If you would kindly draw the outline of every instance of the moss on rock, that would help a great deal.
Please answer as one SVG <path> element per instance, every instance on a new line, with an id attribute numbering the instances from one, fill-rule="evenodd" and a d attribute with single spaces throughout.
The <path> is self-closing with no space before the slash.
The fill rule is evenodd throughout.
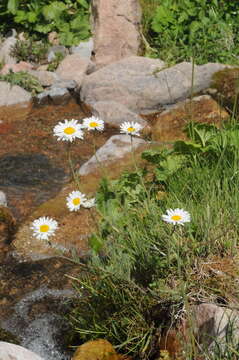
<path id="1" fill-rule="evenodd" d="M 215 88 L 218 92 L 218 99 L 222 105 L 231 111 L 231 113 L 235 113 L 238 114 L 239 108 L 239 66 L 234 68 L 227 68 L 218 72 L 214 73 L 212 80 L 211 87 Z"/>

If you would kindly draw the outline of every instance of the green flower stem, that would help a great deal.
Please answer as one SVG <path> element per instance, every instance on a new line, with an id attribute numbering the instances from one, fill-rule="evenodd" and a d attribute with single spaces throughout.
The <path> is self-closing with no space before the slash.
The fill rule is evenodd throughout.
<path id="1" fill-rule="evenodd" d="M 67 144 L 67 153 L 68 161 L 70 168 L 70 170 L 72 174 L 73 179 L 76 184 L 79 190 L 80 185 L 79 176 L 74 170 L 74 168 L 71 156 L 71 145 L 72 145 L 69 141 Z"/>
<path id="2" fill-rule="evenodd" d="M 149 214 L 149 208 L 148 203 L 150 203 L 150 196 L 148 191 L 146 187 L 144 182 L 143 177 L 140 173 L 139 168 L 138 168 L 135 156 L 135 154 L 133 146 L 133 137 L 134 136 L 130 135 L 131 143 L 131 155 L 133 164 L 137 173 L 138 174 L 139 174 L 140 181 L 143 188 L 144 189 L 147 196 L 147 204 L 146 202 L 147 207 L 147 211 Z"/>

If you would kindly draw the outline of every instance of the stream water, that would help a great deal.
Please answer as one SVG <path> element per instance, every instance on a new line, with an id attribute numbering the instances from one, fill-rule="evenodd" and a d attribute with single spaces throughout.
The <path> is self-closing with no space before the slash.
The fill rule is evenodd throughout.
<path id="1" fill-rule="evenodd" d="M 83 112 L 80 106 L 74 102 L 61 106 L 49 106 L 20 111 L 19 109 L 0 108 L 0 188 L 7 196 L 8 206 L 19 225 L 41 204 L 56 195 L 64 185 L 70 181 L 71 177 L 65 143 L 56 141 L 52 132 L 53 127 L 60 121 L 67 119 L 81 119 L 89 114 Z M 21 345 L 35 352 L 46 360 L 69 360 L 72 351 L 66 350 L 64 336 L 68 330 L 67 322 L 64 316 L 68 312 L 72 299 L 75 295 L 70 285 L 70 281 L 66 279 L 65 274 L 77 274 L 78 270 L 77 266 L 66 260 L 55 258 L 32 262 L 27 262 L 19 257 L 13 251 L 6 254 L 0 264 L 0 340 L 6 340 L 1 338 L 1 328 L 15 335 Z M 74 167 L 78 167 L 91 157 L 94 150 L 91 145 L 91 134 L 88 134 L 84 141 L 79 141 L 71 146 L 71 156 Z M 97 134 L 96 147 L 101 146 L 109 136 L 108 132 Z"/>

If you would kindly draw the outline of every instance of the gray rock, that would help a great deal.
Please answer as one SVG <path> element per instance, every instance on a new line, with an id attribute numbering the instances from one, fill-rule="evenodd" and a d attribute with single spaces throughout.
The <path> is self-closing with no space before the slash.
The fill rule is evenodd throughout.
<path id="1" fill-rule="evenodd" d="M 42 86 L 47 87 L 51 86 L 53 84 L 58 81 L 59 81 L 59 77 L 56 73 L 48 71 L 32 70 L 30 70 L 27 72 L 34 76 L 38 79 Z"/>
<path id="2" fill-rule="evenodd" d="M 147 122 L 142 118 L 140 116 L 133 112 L 128 109 L 123 105 L 114 101 L 100 101 L 95 103 L 92 107 L 93 116 L 94 115 L 105 121 L 105 123 L 110 125 L 111 126 L 119 128 L 122 123 L 126 121 L 131 122 L 136 122 L 142 125 L 143 127 L 147 125 Z"/>
<path id="3" fill-rule="evenodd" d="M 230 335 L 231 346 L 234 342 L 234 344 L 238 344 L 239 340 L 239 315 L 238 311 L 229 309 L 230 308 L 224 308 L 215 304 L 206 303 L 202 304 L 193 306 L 191 314 L 192 318 L 190 324 L 194 324 L 194 332 L 196 336 L 198 343 L 205 349 L 210 349 L 212 352 L 214 347 L 218 344 L 223 348 L 225 348 L 227 343 Z"/>
<path id="4" fill-rule="evenodd" d="M 12 48 L 15 44 L 17 40 L 15 36 L 12 36 L 8 38 L 1 44 L 0 53 L 0 62 L 6 64 L 16 64 L 17 62 L 17 60 L 9 54 Z"/>
<path id="5" fill-rule="evenodd" d="M 32 98 L 31 93 L 16 85 L 13 85 L 13 86 L 9 83 L 4 81 L 0 81 L 0 106 L 18 105 L 21 107 L 28 107 Z"/>
<path id="6" fill-rule="evenodd" d="M 2 191 L 0 189 L 0 206 L 4 206 L 7 207 L 7 199 L 6 194 Z"/>
<path id="7" fill-rule="evenodd" d="M 73 80 L 77 82 L 78 86 L 80 86 L 87 71 L 90 61 L 89 59 L 83 58 L 78 54 L 71 54 L 73 55 L 68 55 L 59 65 L 56 71 L 56 73 L 61 79 L 66 80 Z"/>
<path id="8" fill-rule="evenodd" d="M 43 360 L 42 358 L 31 351 L 28 350 L 21 346 L 5 342 L 0 341 L 0 360 Z"/>
<path id="9" fill-rule="evenodd" d="M 132 56 L 107 66 L 85 77 L 80 92 L 81 100 L 86 103 L 92 105 L 100 101 L 114 101 L 120 103 L 136 113 L 145 113 L 157 111 L 165 105 L 175 103 L 178 101 L 186 99 L 192 92 L 192 64 L 185 62 L 176 65 L 165 69 L 163 61 L 140 57 Z M 195 66 L 194 73 L 194 77 L 193 92 L 198 92 L 208 87 L 210 83 L 212 75 L 219 70 L 223 69 L 227 65 L 217 64 L 207 64 L 200 66 Z"/>
<path id="10" fill-rule="evenodd" d="M 139 28 L 141 20 L 141 10 L 139 0 L 129 0 L 125 1 L 113 0 L 107 0 L 107 7 L 105 0 L 92 0 L 92 17 L 94 48 L 94 55 L 92 58 L 98 68 L 114 62 L 126 57 L 139 54 L 141 40 Z"/>
<path id="11" fill-rule="evenodd" d="M 84 58 L 90 59 L 91 58 L 91 54 L 93 49 L 93 39 L 91 38 L 87 40 L 89 41 L 83 41 L 77 46 L 72 46 L 70 49 L 70 53 L 73 54 L 77 54 Z"/>
<path id="12" fill-rule="evenodd" d="M 55 60 L 56 56 L 57 53 L 61 53 L 64 57 L 68 55 L 69 52 L 68 51 L 65 46 L 60 45 L 56 45 L 54 46 L 53 46 L 48 50 L 47 57 L 48 62 L 53 62 L 51 61 Z"/>
<path id="13" fill-rule="evenodd" d="M 56 105 L 62 105 L 67 104 L 70 99 L 71 99 L 71 95 L 67 88 L 57 87 L 53 87 L 41 93 L 34 97 L 34 104 L 37 105 L 45 105 L 50 103 Z"/>
<path id="14" fill-rule="evenodd" d="M 94 171 L 108 163 L 112 162 L 124 157 L 128 153 L 132 151 L 130 135 L 114 135 L 99 149 L 97 150 L 95 155 L 90 158 L 87 162 L 80 167 L 79 171 L 79 175 L 83 176 L 88 174 Z M 134 136 L 132 144 L 134 150 L 141 145 L 147 143 L 143 139 L 135 137 Z"/>
<path id="15" fill-rule="evenodd" d="M 74 90 L 77 86 L 77 82 L 74 80 L 58 80 L 57 82 L 53 84 L 51 88 L 53 89 L 54 88 L 67 88 L 69 90 Z"/>

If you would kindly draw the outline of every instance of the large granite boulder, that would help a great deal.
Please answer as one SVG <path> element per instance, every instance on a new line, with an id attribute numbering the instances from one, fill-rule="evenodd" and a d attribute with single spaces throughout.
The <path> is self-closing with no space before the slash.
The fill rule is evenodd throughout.
<path id="1" fill-rule="evenodd" d="M 141 8 L 138 0 L 129 0 L 125 1 L 113 0 L 92 0 L 92 14 L 94 51 L 94 55 L 92 59 L 95 63 L 97 68 L 101 67 L 121 59 L 132 55 L 136 55 L 139 53 L 140 43 L 140 34 L 139 29 L 141 18 Z"/>
<path id="2" fill-rule="evenodd" d="M 66 80 L 74 80 L 77 82 L 78 86 L 80 86 L 87 71 L 90 61 L 89 59 L 81 57 L 82 56 L 76 53 L 75 54 L 69 55 L 64 58 L 58 67 L 56 71 L 56 73 L 61 79 Z"/>
<path id="3" fill-rule="evenodd" d="M 173 104 L 180 100 L 183 100 L 193 93 L 197 93 L 209 86 L 211 81 L 212 75 L 226 66 L 219 64 L 208 64 L 194 67 L 194 77 L 192 82 L 192 63 L 183 62 L 169 68 L 165 68 L 165 64 L 161 60 L 132 56 L 109 65 L 85 77 L 80 92 L 81 99 L 86 103 L 92 105 L 100 101 L 115 101 L 138 113 L 144 113 L 157 111 L 166 104 Z"/>

